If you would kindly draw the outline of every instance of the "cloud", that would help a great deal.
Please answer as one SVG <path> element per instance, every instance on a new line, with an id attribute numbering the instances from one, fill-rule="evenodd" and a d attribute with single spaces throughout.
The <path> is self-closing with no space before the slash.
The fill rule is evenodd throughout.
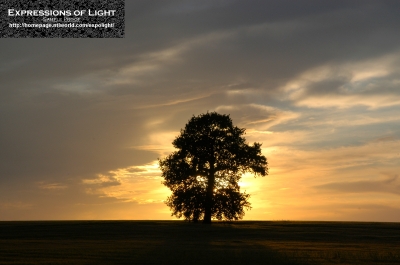
<path id="1" fill-rule="evenodd" d="M 91 185 L 95 185 L 102 188 L 107 187 L 109 187 L 121 185 L 121 182 L 116 177 L 112 176 L 98 175 L 99 176 L 95 179 L 84 179 L 83 182 L 85 184 Z"/>
<path id="2" fill-rule="evenodd" d="M 68 188 L 68 186 L 64 184 L 58 183 L 49 183 L 41 182 L 39 183 L 39 187 L 40 189 L 51 190 L 62 190 Z"/>
<path id="3" fill-rule="evenodd" d="M 360 105 L 364 105 L 373 108 L 381 108 L 400 104 L 400 95 L 396 87 L 398 86 L 400 74 L 399 68 L 400 57 L 398 52 L 373 59 L 362 60 L 358 62 L 332 63 L 314 68 L 306 71 L 287 83 L 282 89 L 288 93 L 288 99 L 293 100 L 296 105 L 317 108 L 327 108 L 331 107 L 348 108 Z"/>
<path id="4" fill-rule="evenodd" d="M 113 198 L 123 202 L 136 202 L 140 204 L 158 203 L 163 202 L 166 198 L 168 193 L 166 188 L 159 185 L 161 181 L 160 172 L 157 161 L 154 161 L 153 163 L 140 166 L 134 166 L 111 171 L 106 175 L 98 175 L 97 178 L 91 179 L 84 179 L 83 183 L 86 187 L 86 192 L 89 194 L 95 195 L 100 197 Z"/>
<path id="5" fill-rule="evenodd" d="M 29 203 L 21 202 L 4 202 L 0 203 L 0 209 L 4 211 L 5 210 L 11 209 L 12 210 L 18 209 L 19 210 L 24 210 L 32 208 L 33 204 Z"/>
<path id="6" fill-rule="evenodd" d="M 252 128 L 249 133 L 253 130 L 266 130 L 271 127 L 277 124 L 284 123 L 290 120 L 298 117 L 298 114 L 289 111 L 285 111 L 272 107 L 264 105 L 256 104 L 236 104 L 234 105 L 224 105 L 216 107 L 215 110 L 218 112 L 230 114 L 232 119 L 241 127 L 248 128 L 248 127 Z"/>
<path id="7" fill-rule="evenodd" d="M 348 182 L 334 182 L 315 186 L 316 189 L 321 189 L 342 192 L 362 193 L 369 192 L 373 192 L 390 193 L 400 195 L 400 184 L 398 180 L 398 175 L 382 180 L 369 180 L 371 181 L 364 180 Z"/>

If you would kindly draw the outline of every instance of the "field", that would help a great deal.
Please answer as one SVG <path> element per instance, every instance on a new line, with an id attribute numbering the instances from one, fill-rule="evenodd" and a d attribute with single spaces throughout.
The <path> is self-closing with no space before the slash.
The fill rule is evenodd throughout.
<path id="1" fill-rule="evenodd" d="M 229 223 L 216 222 L 211 225 L 196 224 L 180 221 L 32 221 L 28 222 L 0 222 L 0 264 L 203 264 L 354 264 L 400 264 L 400 223 L 327 222 L 253 221 L 245 221 Z"/>

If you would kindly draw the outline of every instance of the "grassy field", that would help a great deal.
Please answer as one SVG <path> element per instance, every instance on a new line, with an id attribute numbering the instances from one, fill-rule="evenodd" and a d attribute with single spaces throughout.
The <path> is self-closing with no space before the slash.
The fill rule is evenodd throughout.
<path id="1" fill-rule="evenodd" d="M 30 222 L 0 222 L 0 264 L 208 264 L 368 264 L 400 264 L 400 223 L 317 222 L 308 222 L 264 221 L 260 222 L 246 221 L 227 223 L 214 223 L 210 226 L 179 221 L 35 221 Z"/>

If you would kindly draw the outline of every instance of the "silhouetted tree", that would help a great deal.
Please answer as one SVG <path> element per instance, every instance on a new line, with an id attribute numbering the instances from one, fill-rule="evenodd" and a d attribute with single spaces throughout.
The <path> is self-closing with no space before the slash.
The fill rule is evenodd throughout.
<path id="1" fill-rule="evenodd" d="M 166 203 L 172 210 L 172 214 L 179 218 L 183 217 L 187 220 L 196 222 L 201 219 L 205 223 L 211 223 L 212 218 L 220 220 L 238 220 L 243 218 L 245 209 L 251 209 L 248 199 L 250 195 L 240 192 L 239 180 L 244 172 L 252 172 L 256 175 L 264 176 L 268 174 L 268 165 L 266 157 L 261 154 L 261 144 L 255 142 L 253 146 L 248 145 L 244 137 L 245 129 L 234 126 L 229 115 L 222 115 L 214 112 L 192 117 L 178 136 L 173 142 L 173 146 L 178 150 L 158 162 L 164 179 L 163 184 L 172 190 L 172 195 L 168 197 Z"/>

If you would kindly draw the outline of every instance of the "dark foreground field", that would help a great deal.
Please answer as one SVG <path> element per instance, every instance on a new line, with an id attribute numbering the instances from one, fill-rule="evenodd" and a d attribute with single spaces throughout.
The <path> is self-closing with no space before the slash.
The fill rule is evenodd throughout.
<path id="1" fill-rule="evenodd" d="M 400 223 L 395 223 L 310 222 L 258 222 L 248 221 L 229 223 L 214 223 L 210 226 L 179 221 L 41 221 L 39 222 L 0 222 L 0 264 L 203 264 L 338 264 L 400 264 Z"/>

